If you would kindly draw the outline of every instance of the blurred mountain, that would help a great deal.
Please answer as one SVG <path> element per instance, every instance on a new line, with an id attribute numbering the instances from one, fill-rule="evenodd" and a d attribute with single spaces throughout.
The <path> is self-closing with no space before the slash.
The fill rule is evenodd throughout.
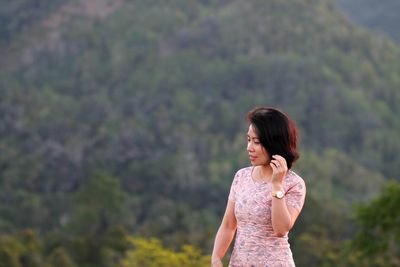
<path id="1" fill-rule="evenodd" d="M 368 0 L 337 0 L 338 6 L 346 13 L 350 20 L 357 24 L 361 25 L 383 36 L 389 37 L 398 42 L 400 41 L 400 31 L 398 26 L 400 23 L 400 2 L 395 0 L 384 0 L 380 1 Z"/>
<path id="2" fill-rule="evenodd" d="M 6 44 L 10 42 L 17 34 L 21 32 L 32 24 L 44 18 L 51 12 L 55 10 L 60 7 L 60 5 L 67 1 L 63 0 L 36 0 L 28 1 L 24 0 L 20 1 L 6 1 L 2 0 L 0 3 L 2 7 L 0 10 L 0 35 L 1 37 L 0 44 Z"/>
<path id="3" fill-rule="evenodd" d="M 12 2 L 3 4 L 4 8 L 15 13 L 2 13 L 1 18 L 10 25 L 1 29 L 0 62 L 0 198 L 4 204 L 0 211 L 0 228 L 5 232 L 29 226 L 43 233 L 53 230 L 76 233 L 85 232 L 85 210 L 99 211 L 101 222 L 94 229 L 100 231 L 119 220 L 133 233 L 160 237 L 169 244 L 193 243 L 205 249 L 209 248 L 219 220 L 222 215 L 232 177 L 237 169 L 247 165 L 245 113 L 255 105 L 268 105 L 282 108 L 297 121 L 301 131 L 301 159 L 295 167 L 309 185 L 308 202 L 304 212 L 309 220 L 299 222 L 298 229 L 314 233 L 316 238 L 322 234 L 309 229 L 323 229 L 327 244 L 338 244 L 352 234 L 351 204 L 368 200 L 376 195 L 384 179 L 399 179 L 400 153 L 400 106 L 400 48 L 351 24 L 330 0 L 256 0 L 192 1 L 180 0 L 122 1 L 93 0 L 59 1 L 57 6 L 46 8 L 31 7 L 26 0 L 24 8 L 14 8 Z M 84 186 L 100 188 L 109 201 L 102 207 L 96 206 L 97 194 Z M 319 266 L 307 261 L 307 253 L 303 251 L 303 266 Z M 127 197 L 123 210 L 116 212 L 114 203 L 121 203 Z M 29 16 L 30 10 L 40 10 L 40 16 Z M 108 175 L 119 182 L 115 184 L 103 177 Z M 91 194 L 96 201 L 83 197 Z M 16 23 L 22 27 L 10 27 Z"/>

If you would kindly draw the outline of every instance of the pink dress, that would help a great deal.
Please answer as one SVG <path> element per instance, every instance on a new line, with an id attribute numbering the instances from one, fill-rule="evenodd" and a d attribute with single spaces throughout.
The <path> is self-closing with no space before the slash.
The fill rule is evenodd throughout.
<path id="1" fill-rule="evenodd" d="M 271 183 L 260 183 L 254 182 L 251 176 L 253 167 L 248 167 L 240 170 L 235 175 L 231 188 L 229 196 L 229 200 L 235 202 L 235 214 L 237 222 L 237 229 L 233 251 L 230 260 L 229 267 L 295 267 L 287 236 L 281 237 L 276 236 L 273 231 L 271 219 L 271 207 L 272 203 L 271 189 L 272 191 Z M 306 189 L 303 179 L 290 169 L 284 179 L 284 188 L 286 204 L 300 211 L 304 203 Z"/>

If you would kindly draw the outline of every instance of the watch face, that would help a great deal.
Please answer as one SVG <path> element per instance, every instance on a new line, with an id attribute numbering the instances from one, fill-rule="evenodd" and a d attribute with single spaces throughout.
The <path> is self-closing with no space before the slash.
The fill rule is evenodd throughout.
<path id="1" fill-rule="evenodd" d="M 276 191 L 276 197 L 280 199 L 281 197 L 282 199 L 284 195 L 282 191 L 278 191 L 277 193 Z"/>

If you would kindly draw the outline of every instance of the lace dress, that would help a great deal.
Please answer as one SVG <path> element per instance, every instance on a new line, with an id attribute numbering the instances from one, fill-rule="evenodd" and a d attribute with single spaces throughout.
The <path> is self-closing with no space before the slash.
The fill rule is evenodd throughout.
<path id="1" fill-rule="evenodd" d="M 230 260 L 229 267 L 295 267 L 287 236 L 279 237 L 273 233 L 271 218 L 271 206 L 272 198 L 271 193 L 272 187 L 271 183 L 260 183 L 254 182 L 251 176 L 253 167 L 248 167 L 238 171 L 235 176 L 232 184 L 229 196 L 229 200 L 235 202 L 235 214 L 237 222 L 237 229 L 233 251 Z M 303 205 L 306 191 L 305 185 L 303 179 L 294 172 L 289 170 L 284 179 L 284 188 L 286 204 L 300 211 Z"/>

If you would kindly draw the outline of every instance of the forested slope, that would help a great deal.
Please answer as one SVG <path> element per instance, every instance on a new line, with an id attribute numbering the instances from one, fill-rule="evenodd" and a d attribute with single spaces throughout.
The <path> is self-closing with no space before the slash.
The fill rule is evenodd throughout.
<path id="1" fill-rule="evenodd" d="M 149 1 L 121 1 L 103 16 L 91 16 L 81 12 L 73 14 L 58 27 L 48 28 L 40 21 L 30 27 L 40 30 L 40 43 L 34 35 L 21 45 L 19 35 L 0 47 L 0 51 L 11 51 L 0 64 L 0 199 L 0 227 L 2 234 L 11 234 L 20 229 L 31 228 L 41 239 L 46 249 L 38 251 L 40 261 L 50 261 L 54 255 L 65 254 L 79 266 L 115 266 L 126 248 L 125 234 L 156 237 L 169 246 L 191 244 L 208 253 L 225 205 L 230 184 L 235 171 L 248 164 L 245 148 L 246 136 L 245 112 L 256 105 L 272 105 L 282 108 L 296 120 L 301 130 L 301 159 L 295 167 L 308 184 L 307 203 L 292 236 L 292 246 L 299 266 L 338 266 L 347 260 L 342 254 L 343 241 L 351 237 L 355 229 L 352 219 L 352 203 L 369 200 L 376 195 L 385 179 L 399 179 L 400 151 L 400 107 L 400 48 L 387 41 L 378 39 L 354 26 L 328 0 L 211 1 L 153 0 Z M 29 60 L 22 59 L 17 52 L 29 49 Z M 30 49 L 30 41 L 40 44 L 40 49 Z"/>
<path id="2" fill-rule="evenodd" d="M 389 37 L 398 42 L 400 41 L 400 31 L 398 26 L 400 22 L 400 18 L 399 13 L 400 9 L 400 5 L 399 1 L 393 0 L 384 0 L 380 1 L 366 0 L 336 0 L 339 7 L 343 9 L 348 16 L 353 22 L 363 26 L 379 34 L 379 35 Z"/>
<path id="3" fill-rule="evenodd" d="M 18 1 L 0 1 L 2 7 L 0 10 L 0 37 L 1 35 L 0 44 L 2 45 L 10 43 L 17 34 L 28 28 L 34 23 L 44 18 L 52 11 L 57 9 L 62 3 L 66 2 L 66 0 L 22 0 Z"/>

